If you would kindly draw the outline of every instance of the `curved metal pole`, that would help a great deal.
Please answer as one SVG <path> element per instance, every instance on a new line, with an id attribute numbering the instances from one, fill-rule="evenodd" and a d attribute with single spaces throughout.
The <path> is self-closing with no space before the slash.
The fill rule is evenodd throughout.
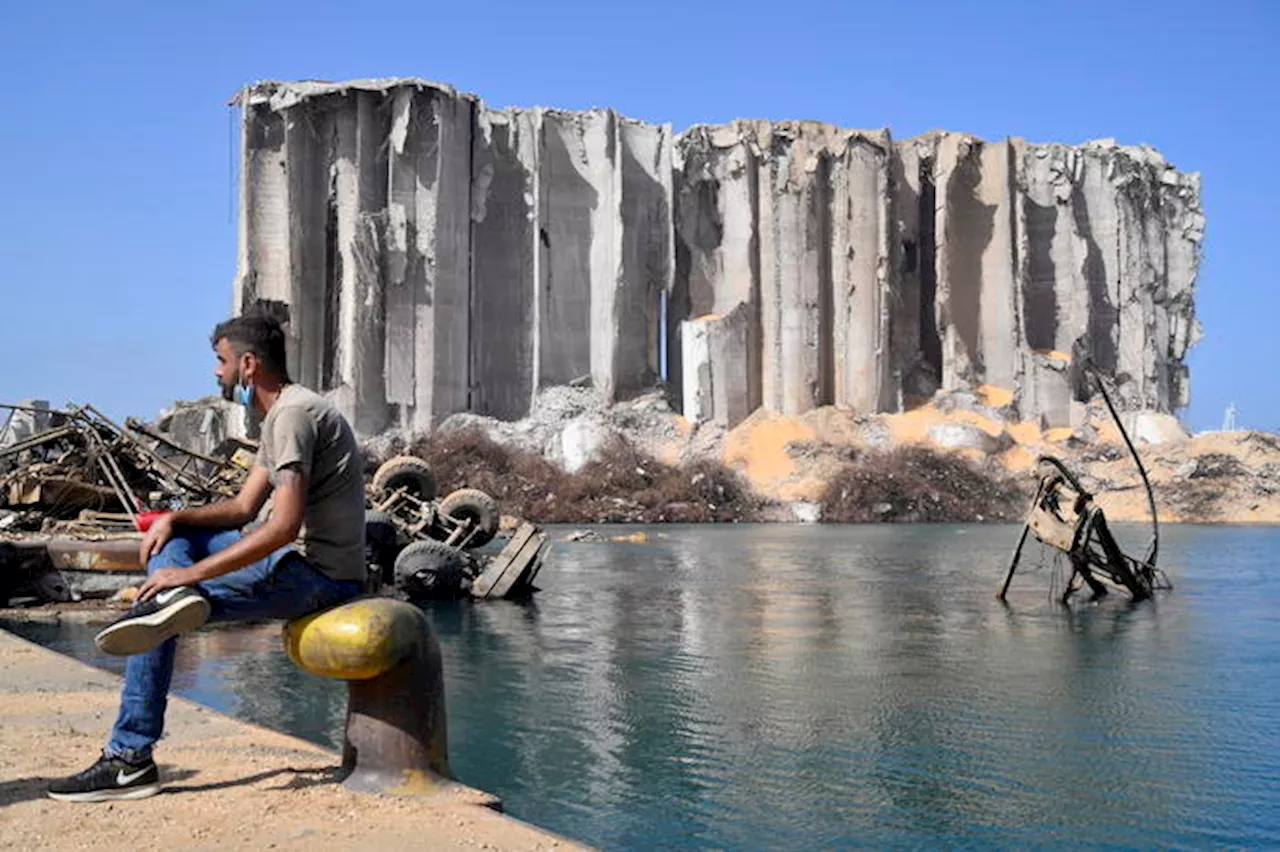
<path id="1" fill-rule="evenodd" d="M 1137 452 L 1130 439 L 1118 413 L 1107 391 L 1101 375 L 1091 362 L 1087 361 L 1083 366 L 1094 378 L 1106 405 L 1137 467 L 1144 486 L 1152 522 L 1152 539 L 1145 561 L 1148 565 L 1154 568 L 1157 558 L 1159 541 L 1157 511 L 1152 488 L 1146 471 Z"/>

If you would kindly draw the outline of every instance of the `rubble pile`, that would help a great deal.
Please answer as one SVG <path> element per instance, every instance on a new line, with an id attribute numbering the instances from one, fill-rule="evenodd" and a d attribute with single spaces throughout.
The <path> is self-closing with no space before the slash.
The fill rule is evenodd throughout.
<path id="1" fill-rule="evenodd" d="M 80 526 L 109 532 L 116 528 L 135 530 L 140 513 L 165 510 L 190 501 L 204 502 L 216 496 L 233 496 L 247 464 L 240 441 L 228 439 L 217 457 L 191 453 L 143 423 L 130 418 L 122 428 L 90 406 L 72 406 L 64 410 L 51 410 L 45 405 L 3 406 L 11 414 L 2 433 L 4 441 L 0 448 L 0 509 L 8 512 L 3 523 L 11 532 L 69 530 Z"/>
<path id="2" fill-rule="evenodd" d="M 243 441 L 227 439 L 214 457 L 188 451 L 148 425 L 129 418 L 121 427 L 89 405 L 53 410 L 43 401 L 0 407 L 7 415 L 0 430 L 0 607 L 15 599 L 63 602 L 78 600 L 83 593 L 111 593 L 126 583 L 126 573 L 139 571 L 136 539 L 152 513 L 234 494 L 251 460 Z M 87 574 L 85 582 L 73 583 L 71 578 Z"/>
<path id="3" fill-rule="evenodd" d="M 998 466 L 987 464 L 982 467 L 959 455 L 920 446 L 905 446 L 886 452 L 872 452 L 847 465 L 828 484 L 822 498 L 822 519 L 832 522 L 967 522 L 1012 521 L 1021 517 L 1030 494 L 1026 485 Z"/>
<path id="4" fill-rule="evenodd" d="M 483 420 L 458 424 L 407 444 L 403 435 L 366 444 L 371 467 L 394 453 L 407 452 L 427 460 L 442 487 L 456 487 L 465 482 L 494 495 L 508 511 L 538 523 L 683 523 L 756 521 L 764 519 L 765 502 L 754 493 L 744 478 L 712 459 L 700 459 L 686 465 L 669 464 L 656 459 L 621 431 L 609 432 L 596 449 L 571 469 L 551 459 L 559 442 L 554 436 L 572 431 L 572 425 L 562 427 L 559 434 L 547 424 L 549 439 L 521 441 L 518 436 L 491 433 Z"/>

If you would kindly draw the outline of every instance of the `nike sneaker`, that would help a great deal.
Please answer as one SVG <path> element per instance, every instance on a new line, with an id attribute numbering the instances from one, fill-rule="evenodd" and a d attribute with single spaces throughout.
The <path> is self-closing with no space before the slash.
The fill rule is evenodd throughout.
<path id="1" fill-rule="evenodd" d="M 150 759 L 138 764 L 131 764 L 119 758 L 109 758 L 104 754 L 99 760 L 87 769 L 73 776 L 51 782 L 47 791 L 49 797 L 56 800 L 74 802 L 99 802 L 144 799 L 161 791 L 157 765 Z"/>
<path id="2" fill-rule="evenodd" d="M 138 603 L 125 615 L 98 633 L 94 640 L 97 647 L 105 653 L 121 656 L 140 654 L 155 648 L 171 637 L 197 629 L 209 619 L 210 605 L 207 599 L 193 587 L 175 587 L 163 590 L 147 600 Z"/>

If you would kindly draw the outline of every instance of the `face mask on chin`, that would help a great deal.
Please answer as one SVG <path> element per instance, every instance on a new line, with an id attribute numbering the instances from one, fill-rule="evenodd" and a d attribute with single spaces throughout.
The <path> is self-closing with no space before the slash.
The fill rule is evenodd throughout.
<path id="1" fill-rule="evenodd" d="M 234 383 L 230 386 L 222 385 L 222 396 L 228 401 L 236 402 L 247 408 L 252 408 L 255 394 L 255 388 L 252 382 L 243 382 L 239 370 Z"/>

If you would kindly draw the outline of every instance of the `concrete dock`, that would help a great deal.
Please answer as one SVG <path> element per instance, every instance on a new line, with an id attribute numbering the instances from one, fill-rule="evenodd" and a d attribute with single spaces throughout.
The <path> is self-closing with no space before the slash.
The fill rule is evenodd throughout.
<path id="1" fill-rule="evenodd" d="M 306 741 L 253 725 L 174 696 L 169 699 L 166 736 L 155 753 L 165 788 L 161 795 L 135 802 L 72 805 L 46 798 L 47 781 L 82 770 L 97 757 L 118 707 L 121 678 L 0 631 L 0 849 L 74 849 L 102 847 L 131 849 L 502 849 L 523 850 L 585 848 L 498 812 L 497 798 L 461 785 L 449 795 L 427 799 L 348 793 L 335 780 L 340 755 Z"/>

